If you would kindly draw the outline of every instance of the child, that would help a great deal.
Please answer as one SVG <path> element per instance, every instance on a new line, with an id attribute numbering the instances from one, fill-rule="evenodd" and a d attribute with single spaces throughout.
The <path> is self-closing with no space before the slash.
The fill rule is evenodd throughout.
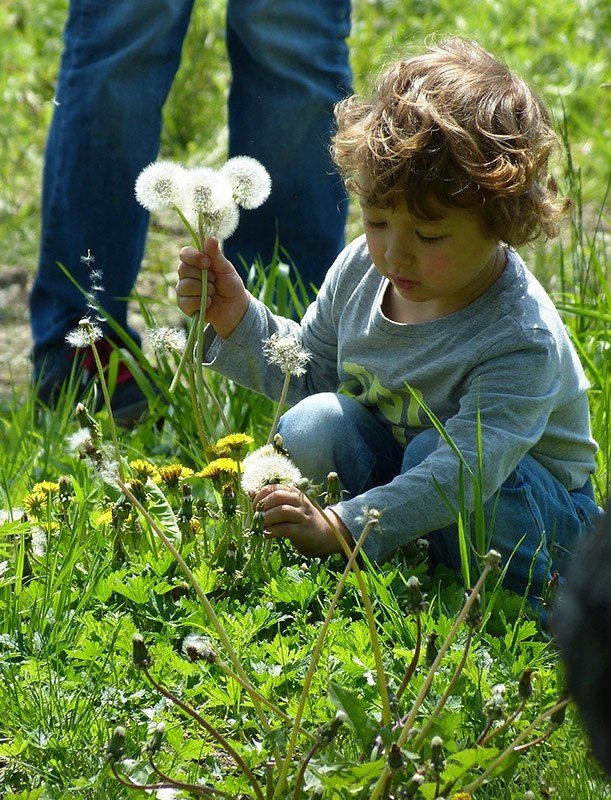
<path id="1" fill-rule="evenodd" d="M 300 324 L 275 315 L 250 295 L 213 238 L 206 241 L 204 254 L 183 247 L 177 289 L 179 308 L 191 315 L 199 305 L 202 269 L 208 272 L 208 320 L 215 332 L 206 341 L 207 363 L 217 371 L 274 399 L 280 396 L 282 376 L 262 355 L 262 341 L 274 333 L 293 336 L 313 355 L 306 374 L 290 381 L 289 405 L 279 429 L 292 460 L 314 483 L 323 483 L 330 471 L 338 472 L 345 496 L 321 515 L 297 488 L 266 485 L 253 499 L 264 512 L 268 535 L 286 537 L 305 555 L 320 556 L 341 550 L 333 525 L 350 545 L 361 533 L 368 508 L 380 511 L 380 521 L 363 546 L 370 559 L 380 562 L 408 541 L 427 536 L 430 556 L 458 570 L 460 566 L 457 526 L 461 471 L 455 450 L 438 432 L 418 399 L 435 415 L 474 474 L 478 476 L 478 426 L 481 430 L 482 488 L 489 542 L 509 563 L 505 585 L 521 593 L 527 588 L 533 558 L 535 563 L 529 595 L 534 604 L 553 571 L 563 572 L 565 558 L 600 513 L 591 493 L 596 447 L 590 435 L 586 377 L 553 304 L 513 248 L 540 235 L 553 236 L 571 203 L 558 201 L 547 161 L 556 140 L 543 104 L 523 82 L 477 44 L 455 37 L 390 67 L 368 101 L 353 97 L 339 104 L 333 155 L 348 186 L 359 198 L 366 233 L 342 251 Z M 472 482 L 462 468 L 463 505 L 472 510 L 475 502 Z"/>

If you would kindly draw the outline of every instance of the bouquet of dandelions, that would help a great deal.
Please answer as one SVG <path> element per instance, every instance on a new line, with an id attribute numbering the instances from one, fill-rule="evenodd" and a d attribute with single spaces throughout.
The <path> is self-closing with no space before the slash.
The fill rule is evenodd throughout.
<path id="1" fill-rule="evenodd" d="M 265 167 L 255 159 L 247 156 L 239 156 L 230 159 L 218 170 L 206 167 L 188 169 L 172 162 L 164 161 L 153 163 L 143 169 L 136 180 L 135 191 L 137 201 L 150 212 L 169 207 L 176 211 L 190 234 L 196 248 L 203 252 L 205 239 L 213 235 L 222 242 L 236 230 L 239 219 L 239 208 L 254 209 L 261 205 L 269 196 L 271 189 L 271 179 Z M 199 390 L 203 389 L 203 346 L 207 297 L 207 281 L 203 279 L 200 310 L 193 315 L 186 347 L 170 387 L 170 392 L 174 391 L 185 365 L 192 359 L 194 364 L 200 364 L 194 371 Z"/>

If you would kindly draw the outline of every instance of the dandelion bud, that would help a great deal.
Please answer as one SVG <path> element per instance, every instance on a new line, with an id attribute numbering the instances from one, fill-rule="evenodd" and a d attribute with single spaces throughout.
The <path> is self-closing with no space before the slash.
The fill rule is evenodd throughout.
<path id="1" fill-rule="evenodd" d="M 146 493 L 144 484 L 139 478 L 134 478 L 126 484 L 127 488 L 132 492 L 137 501 L 143 505 L 146 503 Z"/>
<path id="2" fill-rule="evenodd" d="M 534 792 L 530 790 L 527 790 L 524 794 L 523 796 L 523 800 L 536 800 L 536 797 Z"/>
<path id="3" fill-rule="evenodd" d="M 497 551 L 491 549 L 486 555 L 484 561 L 485 565 L 490 567 L 495 571 L 499 569 L 501 564 L 502 558 L 501 554 Z"/>
<path id="4" fill-rule="evenodd" d="M 445 761 L 443 757 L 443 741 L 440 736 L 435 736 L 431 741 L 431 759 L 433 768 L 436 773 L 438 773 L 442 771 L 445 765 Z"/>
<path id="5" fill-rule="evenodd" d="M 566 706 L 563 706 L 552 714 L 551 713 L 550 720 L 553 727 L 560 727 L 563 723 L 565 719 L 566 713 Z"/>
<path id="6" fill-rule="evenodd" d="M 119 761 L 122 759 L 124 752 L 124 745 L 126 733 L 124 728 L 118 725 L 114 730 L 106 749 L 106 756 L 108 760 L 112 762 Z"/>
<path id="7" fill-rule="evenodd" d="M 139 669 L 146 669 L 152 665 L 152 658 L 149 653 L 143 638 L 140 634 L 134 634 L 132 638 L 132 658 L 134 666 Z"/>
<path id="8" fill-rule="evenodd" d="M 506 690 L 504 684 L 498 684 L 492 687 L 492 692 L 491 696 L 486 702 L 484 706 L 484 712 L 491 721 L 496 721 L 501 720 L 504 716 L 505 701 L 504 696 Z"/>
<path id="9" fill-rule="evenodd" d="M 252 535 L 262 536 L 265 528 L 264 515 L 262 511 L 258 510 L 254 512 L 252 521 L 251 530 Z"/>
<path id="10" fill-rule="evenodd" d="M 185 523 L 189 522 L 193 516 L 193 498 L 191 488 L 189 484 L 183 483 L 181 487 L 182 497 L 180 508 L 178 514 L 178 518 L 180 522 Z"/>
<path id="11" fill-rule="evenodd" d="M 417 772 L 410 777 L 405 787 L 405 792 L 404 797 L 409 798 L 413 798 L 416 794 L 421 786 L 424 784 L 425 780 L 424 776 L 421 773 Z"/>
<path id="12" fill-rule="evenodd" d="M 533 691 L 532 680 L 532 669 L 527 669 L 523 672 L 518 685 L 518 691 L 521 698 L 525 700 L 529 699 L 531 696 Z"/>
<path id="13" fill-rule="evenodd" d="M 283 438 L 280 433 L 276 433 L 273 438 L 273 447 L 276 452 L 286 457 L 289 457 L 288 451 L 284 448 L 283 443 Z"/>
<path id="14" fill-rule="evenodd" d="M 419 580 L 416 576 L 412 576 L 407 580 L 408 600 L 407 611 L 411 614 L 415 614 L 425 610 L 427 605 L 426 600 L 426 596 L 421 591 L 421 584 Z"/>
<path id="15" fill-rule="evenodd" d="M 166 730 L 166 726 L 162 721 L 156 725 L 151 738 L 146 747 L 147 752 L 151 755 L 155 755 L 161 748 Z"/>
<path id="16" fill-rule="evenodd" d="M 436 645 L 437 633 L 429 633 L 426 638 L 426 647 L 425 658 L 426 662 L 430 667 L 434 662 L 438 653 L 438 649 Z"/>
<path id="17" fill-rule="evenodd" d="M 342 491 L 339 478 L 336 472 L 330 472 L 327 477 L 327 483 L 326 492 L 324 496 L 324 501 L 326 505 L 332 505 L 341 502 L 342 496 Z"/>
<path id="18" fill-rule="evenodd" d="M 192 661 L 204 661 L 208 663 L 215 663 L 217 658 L 217 654 L 210 642 L 210 641 L 199 635 L 195 634 L 189 634 L 183 641 L 182 649 L 185 655 Z"/>
<path id="19" fill-rule="evenodd" d="M 59 489 L 58 490 L 60 502 L 63 504 L 67 504 L 74 495 L 74 488 L 71 475 L 63 475 L 59 477 L 58 482 Z"/>
<path id="20" fill-rule="evenodd" d="M 405 760 L 400 746 L 395 743 L 393 743 L 390 748 L 388 755 L 388 765 L 390 769 L 394 772 L 400 770 L 404 766 Z"/>
<path id="21" fill-rule="evenodd" d="M 222 512 L 225 517 L 230 517 L 234 516 L 237 510 L 238 501 L 237 494 L 234 487 L 231 483 L 227 483 L 222 487 L 221 494 L 221 504 Z"/>
<path id="22" fill-rule="evenodd" d="M 335 738 L 341 725 L 346 721 L 347 717 L 343 711 L 338 711 L 333 720 L 324 724 L 317 729 L 317 736 L 322 745 L 330 744 Z"/>

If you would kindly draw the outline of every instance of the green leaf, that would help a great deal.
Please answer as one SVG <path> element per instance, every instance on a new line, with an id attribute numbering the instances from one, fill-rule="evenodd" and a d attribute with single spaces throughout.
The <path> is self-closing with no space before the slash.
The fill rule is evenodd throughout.
<path id="1" fill-rule="evenodd" d="M 151 481 L 148 481 L 147 486 L 148 505 L 147 510 L 159 523 L 168 539 L 178 548 L 181 543 L 181 532 L 174 513 L 165 496 L 161 489 Z"/>
<path id="2" fill-rule="evenodd" d="M 350 690 L 331 682 L 329 686 L 329 698 L 338 709 L 346 714 L 349 722 L 355 731 L 364 754 L 369 755 L 379 727 L 375 721 L 367 715 L 367 704 L 363 699 Z"/>

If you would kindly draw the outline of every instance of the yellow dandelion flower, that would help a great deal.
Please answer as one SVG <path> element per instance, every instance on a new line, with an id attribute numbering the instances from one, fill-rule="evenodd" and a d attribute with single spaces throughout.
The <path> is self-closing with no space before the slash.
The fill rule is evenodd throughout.
<path id="1" fill-rule="evenodd" d="M 92 522 L 95 527 L 100 527 L 107 524 L 111 524 L 113 521 L 113 514 L 112 509 L 107 509 L 93 516 Z"/>
<path id="2" fill-rule="evenodd" d="M 472 797 L 471 793 L 462 791 L 457 793 L 452 796 L 451 800 L 472 800 L 473 795 Z"/>
<path id="3" fill-rule="evenodd" d="M 28 493 L 23 499 L 23 506 L 26 511 L 33 516 L 39 516 L 46 512 L 48 505 L 48 495 L 45 491 L 39 490 Z"/>
<path id="4" fill-rule="evenodd" d="M 130 468 L 136 473 L 139 478 L 146 480 L 146 478 L 155 476 L 157 472 L 157 467 L 149 461 L 142 459 L 136 459 L 129 462 Z"/>
<path id="5" fill-rule="evenodd" d="M 200 477 L 209 478 L 214 482 L 219 481 L 225 482 L 238 474 L 238 465 L 235 460 L 227 457 L 222 457 L 212 461 L 196 475 Z"/>
<path id="6" fill-rule="evenodd" d="M 31 490 L 32 493 L 40 491 L 48 495 L 57 493 L 59 490 L 59 483 L 47 481 L 42 481 L 35 484 L 34 485 Z"/>
<path id="7" fill-rule="evenodd" d="M 48 535 L 56 533 L 60 530 L 60 526 L 57 521 L 53 521 L 47 522 L 43 521 L 38 523 L 38 528 Z"/>
<path id="8" fill-rule="evenodd" d="M 246 447 L 254 442 L 254 438 L 247 434 L 243 433 L 234 433 L 220 438 L 213 447 L 213 451 L 219 455 L 228 455 L 241 452 L 242 448 Z"/>
<path id="9" fill-rule="evenodd" d="M 193 533 L 197 534 L 201 531 L 202 527 L 200 520 L 194 517 L 192 517 L 189 521 L 189 525 Z"/>
<path id="10" fill-rule="evenodd" d="M 193 470 L 180 464 L 173 464 L 165 466 L 159 467 L 157 471 L 160 478 L 167 486 L 174 487 L 178 486 L 180 480 L 190 477 L 194 474 Z"/>

